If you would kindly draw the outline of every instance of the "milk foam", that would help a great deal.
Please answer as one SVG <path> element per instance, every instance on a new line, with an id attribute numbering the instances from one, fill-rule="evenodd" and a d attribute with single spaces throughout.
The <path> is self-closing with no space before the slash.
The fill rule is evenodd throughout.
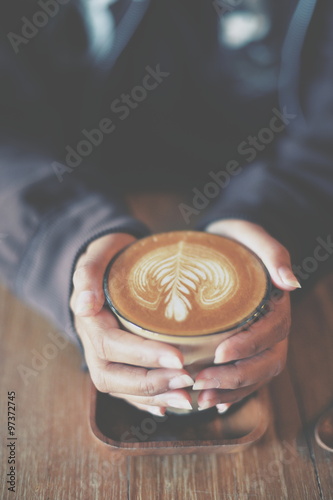
<path id="1" fill-rule="evenodd" d="M 164 246 L 147 253 L 137 261 L 131 270 L 129 278 L 130 292 L 141 305 L 155 311 L 160 304 L 164 303 L 164 315 L 166 319 L 172 319 L 178 322 L 182 322 L 186 320 L 192 311 L 194 302 L 203 310 L 211 310 L 227 303 L 237 293 L 239 286 L 238 276 L 234 267 L 228 258 L 215 250 L 199 244 L 181 241 L 177 243 Z"/>

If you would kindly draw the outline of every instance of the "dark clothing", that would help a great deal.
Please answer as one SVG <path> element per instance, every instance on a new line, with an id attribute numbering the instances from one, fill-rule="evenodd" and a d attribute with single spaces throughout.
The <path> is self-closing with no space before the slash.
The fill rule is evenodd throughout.
<path id="1" fill-rule="evenodd" d="M 107 233 L 126 232 L 142 238 L 150 230 L 130 215 L 121 199 L 121 191 L 140 187 L 196 190 L 203 192 L 212 179 L 211 171 L 218 175 L 232 159 L 241 167 L 209 205 L 199 227 L 222 218 L 241 218 L 260 224 L 289 249 L 296 264 L 313 254 L 317 237 L 327 238 L 333 231 L 333 59 L 331 51 L 333 40 L 333 6 L 330 0 L 319 0 L 302 53 L 303 64 L 300 76 L 300 99 L 306 118 L 305 124 L 288 109 L 278 108 L 277 87 L 281 49 L 295 5 L 289 1 L 245 2 L 222 16 L 222 3 L 191 0 L 119 1 L 112 5 L 115 33 L 108 57 L 98 64 L 91 55 L 87 36 L 77 9 L 78 1 L 50 2 L 59 7 L 43 27 L 21 29 L 27 20 L 43 21 L 36 14 L 42 2 L 2 1 L 0 19 L 3 38 L 0 49 L 1 73 L 0 108 L 1 112 L 0 255 L 1 280 L 21 298 L 49 317 L 75 341 L 76 337 L 69 308 L 72 274 L 77 258 L 92 240 Z M 249 18 L 258 23 L 252 35 L 242 28 L 237 30 L 237 22 L 246 22 L 250 30 Z M 202 211 L 195 204 L 187 206 L 196 214 Z"/>

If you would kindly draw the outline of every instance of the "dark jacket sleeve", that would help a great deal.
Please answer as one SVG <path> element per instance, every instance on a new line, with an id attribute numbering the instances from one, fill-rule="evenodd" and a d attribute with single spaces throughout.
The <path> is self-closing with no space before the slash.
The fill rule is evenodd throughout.
<path id="1" fill-rule="evenodd" d="M 333 231 L 333 56 L 332 52 L 333 40 L 333 7 L 331 3 L 323 1 L 318 4 L 303 51 L 303 65 L 300 80 L 301 103 L 305 114 L 305 123 L 297 118 L 287 117 L 286 121 L 290 122 L 285 128 L 284 136 L 277 134 L 275 138 L 276 146 L 274 153 L 269 160 L 256 161 L 244 167 L 239 175 L 230 178 L 230 182 L 210 211 L 201 222 L 201 227 L 206 227 L 208 223 L 224 218 L 238 218 L 259 224 L 280 241 L 290 250 L 294 264 L 300 266 L 305 262 L 307 268 L 316 268 L 324 269 L 321 262 L 314 263 L 314 253 L 318 245 L 322 246 L 321 254 L 323 262 L 325 251 L 327 255 L 327 263 L 333 261 L 332 235 Z"/>
<path id="2" fill-rule="evenodd" d="M 0 55 L 1 67 L 0 126 L 0 280 L 21 299 L 48 317 L 75 342 L 77 337 L 73 327 L 69 304 L 73 267 L 78 256 L 93 239 L 112 232 L 124 232 L 139 237 L 148 234 L 148 229 L 129 215 L 123 203 L 114 195 L 107 196 L 90 189 L 75 172 L 65 174 L 61 183 L 52 166 L 56 158 L 54 148 L 57 138 L 51 113 L 45 112 L 31 75 L 15 57 L 10 48 L 1 46 Z"/>

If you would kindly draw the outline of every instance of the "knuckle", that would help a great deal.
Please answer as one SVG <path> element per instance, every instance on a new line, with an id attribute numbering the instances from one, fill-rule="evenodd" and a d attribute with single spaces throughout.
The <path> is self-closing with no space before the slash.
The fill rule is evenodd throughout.
<path id="1" fill-rule="evenodd" d="M 224 344 L 224 351 L 226 358 L 230 361 L 235 361 L 241 358 L 242 356 L 242 350 L 240 344 L 237 340 L 235 336 L 231 338 L 226 340 Z"/>
<path id="2" fill-rule="evenodd" d="M 73 293 L 72 296 L 71 296 L 69 304 L 72 311 L 74 312 L 75 307 L 75 303 L 76 299 Z"/>
<path id="3" fill-rule="evenodd" d="M 277 326 L 276 327 L 276 335 L 277 341 L 281 341 L 287 338 L 290 332 L 291 324 L 291 320 L 289 316 L 284 316 L 286 317 L 281 318 Z"/>
<path id="4" fill-rule="evenodd" d="M 241 388 L 244 386 L 244 382 L 245 382 L 243 374 L 240 371 L 237 367 L 238 366 L 234 365 L 234 369 L 231 377 L 230 378 L 229 389 L 233 389 L 233 390 Z"/>
<path id="5" fill-rule="evenodd" d="M 139 390 L 141 395 L 150 397 L 151 396 L 155 396 L 157 392 L 156 386 L 155 385 L 152 380 L 149 379 L 148 374 L 147 375 L 144 380 L 140 381 L 139 386 Z"/>
<path id="6" fill-rule="evenodd" d="M 244 382 L 243 377 L 239 374 L 237 374 L 234 379 L 233 381 L 232 388 L 235 389 L 242 388 L 244 384 Z"/>
<path id="7" fill-rule="evenodd" d="M 95 386 L 98 391 L 103 393 L 110 392 L 110 388 L 108 388 L 108 386 L 105 374 L 101 371 L 94 371 L 89 373 L 93 382 Z"/>
<path id="8" fill-rule="evenodd" d="M 278 255 L 282 260 L 290 262 L 290 254 L 288 250 L 282 245 L 279 243 L 278 242 L 276 249 Z"/>
<path id="9" fill-rule="evenodd" d="M 87 275 L 86 270 L 86 266 L 82 265 L 76 269 L 73 275 L 73 281 L 74 287 L 78 287 L 85 279 L 86 281 Z"/>
<path id="10" fill-rule="evenodd" d="M 143 404 L 147 406 L 158 406 L 159 404 L 159 399 L 154 396 L 149 396 L 145 397 Z"/>
<path id="11" fill-rule="evenodd" d="M 276 364 L 273 372 L 272 377 L 276 377 L 283 371 L 285 364 L 286 363 L 282 360 L 279 360 Z"/>
<path id="12" fill-rule="evenodd" d="M 258 343 L 258 341 L 254 338 L 250 338 L 248 342 L 247 350 L 248 352 L 248 356 L 246 357 L 251 357 L 257 354 L 260 350 Z"/>
<path id="13" fill-rule="evenodd" d="M 72 280 L 74 287 L 84 276 L 84 261 L 82 256 L 81 259 L 77 262 L 73 271 Z"/>
<path id="14" fill-rule="evenodd" d="M 148 354 L 146 352 L 139 350 L 137 350 L 136 355 L 136 361 L 138 366 L 143 366 L 141 367 L 149 366 L 150 362 L 149 364 Z"/>
<path id="15" fill-rule="evenodd" d="M 112 360 L 108 360 L 108 355 L 107 357 L 108 350 L 107 346 L 108 340 L 106 336 L 107 335 L 99 334 L 95 339 L 94 345 L 95 347 L 96 354 L 98 358 L 105 361 L 106 360 L 110 361 Z"/>
<path id="16" fill-rule="evenodd" d="M 285 350 L 279 357 L 273 366 L 272 373 L 272 378 L 278 376 L 284 369 L 286 365 L 287 359 L 287 350 Z"/>
<path id="17" fill-rule="evenodd" d="M 84 282 L 93 278 L 96 273 L 97 269 L 97 265 L 94 260 L 89 259 L 85 259 L 76 269 L 73 275 L 73 283 L 75 287 L 79 286 L 82 282 Z"/>

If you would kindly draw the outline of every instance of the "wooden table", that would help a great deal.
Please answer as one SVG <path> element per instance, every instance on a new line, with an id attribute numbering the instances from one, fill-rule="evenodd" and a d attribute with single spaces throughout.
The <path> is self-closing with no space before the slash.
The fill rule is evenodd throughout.
<path id="1" fill-rule="evenodd" d="M 116 458 L 109 448 L 94 437 L 89 426 L 89 375 L 80 370 L 80 355 L 74 346 L 60 340 L 54 328 L 4 290 L 0 292 L 1 343 L 0 362 L 0 396 L 1 476 L 0 499 L 41 500 L 121 500 L 125 499 L 134 500 L 239 500 L 252 499 L 275 500 L 333 500 L 333 455 L 318 447 L 313 438 L 313 425 L 319 415 L 333 403 L 333 278 L 328 277 L 294 307 L 290 348 L 287 369 L 269 385 L 269 393 L 271 421 L 267 432 L 262 440 L 243 452 L 231 455 L 154 456 Z M 7 391 L 15 391 L 16 434 L 15 449 L 17 462 L 16 477 L 16 493 L 8 492 L 5 477 L 9 470 L 7 440 Z M 154 229 L 170 229 L 166 218 L 158 226 L 153 213 L 168 213 L 168 219 L 177 215 L 177 203 L 160 196 L 147 198 L 143 204 L 139 197 L 133 202 L 141 219 L 148 221 Z"/>

